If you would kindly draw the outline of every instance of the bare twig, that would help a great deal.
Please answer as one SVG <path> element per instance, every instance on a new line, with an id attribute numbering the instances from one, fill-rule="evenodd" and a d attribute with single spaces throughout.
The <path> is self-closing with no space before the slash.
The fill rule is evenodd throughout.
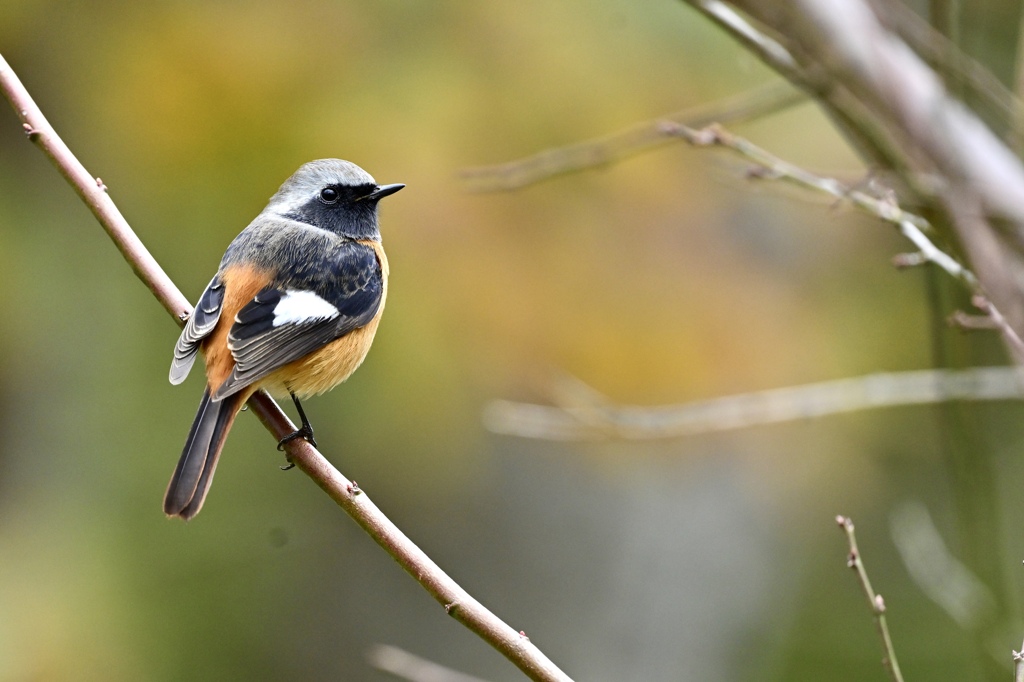
<path id="1" fill-rule="evenodd" d="M 793 81 L 804 84 L 806 77 L 797 61 L 785 46 L 756 27 L 727 3 L 719 0 L 694 0 L 691 4 L 730 33 L 743 45 L 771 66 L 782 75 Z"/>
<path id="2" fill-rule="evenodd" d="M 383 645 L 375 645 L 368 653 L 368 659 L 374 667 L 411 682 L 486 682 L 480 678 L 462 673 L 410 653 L 395 646 Z"/>
<path id="3" fill-rule="evenodd" d="M 715 123 L 699 130 L 674 122 L 665 122 L 662 127 L 665 134 L 681 138 L 696 146 L 718 145 L 734 150 L 757 163 L 760 170 L 749 174 L 750 178 L 782 180 L 850 202 L 859 208 L 897 226 L 901 234 L 919 248 L 917 253 L 899 255 L 894 263 L 901 267 L 933 263 L 964 284 L 972 294 L 975 305 L 992 319 L 992 328 L 999 331 L 1017 364 L 1024 364 L 1024 342 L 1002 313 L 983 292 L 981 284 L 976 276 L 951 256 L 938 248 L 925 232 L 933 233 L 934 229 L 926 219 L 900 208 L 893 193 L 886 190 L 882 199 L 860 190 L 849 188 L 835 179 L 819 176 L 787 162 L 745 139 L 734 135 Z M 989 250 L 997 247 L 983 239 L 988 232 L 981 226 L 971 232 L 971 241 Z M 962 216 L 962 222 L 981 220 L 978 216 Z"/>
<path id="4" fill-rule="evenodd" d="M 894 262 L 901 267 L 933 263 L 964 284 L 972 294 L 975 306 L 982 310 L 993 322 L 992 328 L 999 331 L 1017 364 L 1024 364 L 1024 342 L 1006 318 L 984 293 L 977 277 L 955 259 L 937 247 L 925 233 L 935 233 L 927 219 L 900 208 L 892 191 L 886 190 L 882 198 L 846 186 L 835 179 L 819 176 L 777 157 L 766 150 L 716 124 L 698 130 L 675 122 L 666 122 L 661 126 L 665 134 L 681 138 L 695 146 L 717 145 L 731 149 L 756 162 L 760 170 L 749 174 L 750 178 L 784 180 L 805 188 L 847 201 L 878 218 L 896 225 L 900 232 L 918 248 L 918 253 L 902 254 Z M 990 234 L 985 225 L 977 225 L 970 232 L 970 240 L 977 252 L 999 248 L 985 237 Z M 964 223 L 981 221 L 979 215 L 962 215 L 959 219 Z M 969 213 L 958 207 L 957 213 Z"/>
<path id="5" fill-rule="evenodd" d="M 1019 334 L 1024 328 L 1024 281 L 1019 274 L 1024 267 L 1024 164 L 971 110 L 947 91 L 942 81 L 900 37 L 882 25 L 868 0 L 798 0 L 787 3 L 766 3 L 755 0 L 730 0 L 728 7 L 781 44 L 799 68 L 794 70 L 789 63 L 779 64 L 732 31 L 733 35 L 774 69 L 815 96 L 872 166 L 896 170 L 905 183 L 954 231 L 987 296 Z M 709 0 L 684 0 L 702 11 Z"/>
<path id="6" fill-rule="evenodd" d="M 772 36 L 734 8 L 737 3 L 727 3 L 720 0 L 683 0 L 716 24 L 767 65 L 795 85 L 815 97 L 826 112 L 857 148 L 884 168 L 904 168 L 908 163 L 906 155 L 893 140 L 889 131 L 882 125 L 876 124 L 866 107 L 855 97 L 829 79 L 818 68 L 806 68 L 780 39 Z"/>
<path id="7" fill-rule="evenodd" d="M 664 439 L 822 417 L 837 414 L 892 406 L 930 404 L 954 400 L 1007 400 L 1024 398 L 1024 372 L 1014 367 L 979 367 L 960 371 L 938 369 L 875 374 L 736 395 L 675 405 L 640 407 L 615 403 L 577 379 L 565 376 L 555 384 L 558 407 L 500 400 L 491 402 L 484 411 L 484 425 L 492 432 L 529 438 L 568 441 L 615 438 L 635 440 Z"/>
<path id="8" fill-rule="evenodd" d="M 992 321 L 995 327 L 1002 333 L 1004 338 L 1018 359 L 1024 358 L 1024 342 L 999 311 L 987 298 L 980 294 L 976 294 L 972 299 L 972 303 L 989 317 Z"/>
<path id="9" fill-rule="evenodd" d="M 890 514 L 890 528 L 893 541 L 908 572 L 923 593 L 939 606 L 962 628 L 974 630 L 985 624 L 997 611 L 995 598 L 983 581 L 950 551 L 925 506 L 919 502 L 905 502 Z"/>
<path id="10" fill-rule="evenodd" d="M 1023 643 L 1021 651 L 1012 650 L 1012 656 L 1014 671 L 1014 682 L 1024 682 L 1024 645 Z"/>
<path id="11" fill-rule="evenodd" d="M 170 280 L 131 228 L 109 196 L 106 187 L 100 178 L 91 176 L 55 132 L 4 58 L 0 54 L 0 87 L 21 121 L 22 127 L 29 139 L 37 145 L 56 167 L 92 212 L 137 275 L 165 308 L 182 324 L 192 310 L 186 298 Z"/>
<path id="12" fill-rule="evenodd" d="M 805 188 L 826 194 L 837 199 L 849 201 L 855 206 L 881 219 L 897 226 L 901 233 L 919 249 L 922 262 L 932 262 L 957 279 L 964 281 L 974 292 L 978 284 L 976 276 L 934 245 L 924 233 L 935 231 L 925 218 L 900 208 L 891 192 L 886 191 L 885 196 L 880 198 L 861 190 L 850 188 L 835 179 L 817 175 L 788 162 L 747 140 L 733 134 L 715 123 L 702 129 L 695 129 L 673 122 L 666 122 L 661 127 L 665 134 L 683 139 L 695 146 L 722 146 L 733 150 L 755 162 L 762 170 L 748 174 L 753 179 L 784 180 Z"/>
<path id="13" fill-rule="evenodd" d="M 854 533 L 854 524 L 850 518 L 842 516 L 837 516 L 836 521 L 840 528 L 844 530 L 848 540 L 849 550 L 847 565 L 856 571 L 859 580 L 871 608 L 883 647 L 883 664 L 894 682 L 904 682 L 902 677 L 889 631 L 885 615 L 886 608 L 883 598 L 873 590 L 859 551 Z"/>
<path id="14" fill-rule="evenodd" d="M 601 138 L 543 151 L 535 155 L 501 164 L 467 169 L 460 174 L 474 191 L 505 191 L 521 188 L 555 176 L 607 164 L 665 144 L 666 140 L 659 130 L 658 120 L 638 124 L 626 130 Z M 775 82 L 722 101 L 672 114 L 659 119 L 682 122 L 692 126 L 703 126 L 715 121 L 724 123 L 750 120 L 770 114 L 805 100 L 805 96 L 785 82 Z"/>
<path id="15" fill-rule="evenodd" d="M 1024 165 L 974 114 L 947 92 L 941 80 L 911 48 L 882 25 L 869 3 L 861 0 L 797 0 L 791 3 L 763 3 L 756 0 L 734 0 L 728 5 L 740 8 L 764 27 L 779 32 L 789 54 L 799 64 L 798 77 L 814 72 L 822 82 L 854 93 L 893 134 L 901 146 L 912 146 L 935 164 L 935 169 L 952 182 L 963 181 L 982 198 L 985 209 L 1024 225 Z M 697 7 L 707 0 L 686 0 Z M 788 78 L 793 75 L 771 64 Z"/>
<path id="16" fill-rule="evenodd" d="M 338 472 L 323 455 L 303 439 L 296 439 L 286 445 L 290 458 L 442 605 L 448 614 L 477 634 L 534 680 L 566 682 L 571 679 L 559 669 L 523 634 L 512 629 L 465 591 L 391 522 L 356 485 Z M 98 180 L 89 174 L 54 131 L 6 61 L 0 55 L 0 88 L 17 113 L 29 137 L 49 158 L 87 204 L 136 274 L 166 309 L 181 323 L 191 311 L 188 302 L 130 228 Z M 250 399 L 249 406 L 278 441 L 296 428 L 269 396 L 261 391 Z"/>

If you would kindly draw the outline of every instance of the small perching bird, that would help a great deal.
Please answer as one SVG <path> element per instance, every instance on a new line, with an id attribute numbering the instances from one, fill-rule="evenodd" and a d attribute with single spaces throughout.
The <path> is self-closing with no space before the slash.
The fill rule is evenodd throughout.
<path id="1" fill-rule="evenodd" d="M 188 520 L 199 512 L 207 495 L 224 442 L 237 413 L 256 390 L 264 389 L 277 396 L 292 396 L 303 426 L 282 440 L 279 446 L 300 436 L 314 443 L 313 432 L 298 400 L 327 391 L 347 379 L 364 360 L 376 332 L 387 294 L 388 266 L 379 231 L 377 201 L 404 188 L 403 184 L 378 185 L 368 173 L 349 161 L 326 159 L 303 164 L 275 193 L 264 210 L 230 244 L 215 275 L 203 293 L 176 344 L 169 382 L 179 384 L 186 378 L 200 349 L 206 358 L 207 385 L 179 461 L 165 494 L 164 513 Z"/>

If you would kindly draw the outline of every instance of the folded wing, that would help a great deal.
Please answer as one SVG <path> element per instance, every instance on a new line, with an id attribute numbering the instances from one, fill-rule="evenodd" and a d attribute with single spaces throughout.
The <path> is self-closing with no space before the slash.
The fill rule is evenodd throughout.
<path id="1" fill-rule="evenodd" d="M 280 367 L 303 357 L 369 322 L 379 309 L 383 293 L 382 273 L 375 254 L 370 247 L 352 243 L 327 267 L 320 270 L 317 278 L 297 281 L 285 279 L 284 284 L 264 289 L 239 311 L 228 336 L 228 345 L 237 363 L 228 378 L 213 394 L 212 400 L 220 400 L 267 376 Z"/>
<path id="2" fill-rule="evenodd" d="M 196 307 L 176 343 L 169 375 L 170 383 L 176 385 L 182 383 L 188 375 L 193 365 L 202 340 L 211 333 L 220 318 L 224 297 L 224 286 L 219 276 L 215 276 L 204 291 Z"/>

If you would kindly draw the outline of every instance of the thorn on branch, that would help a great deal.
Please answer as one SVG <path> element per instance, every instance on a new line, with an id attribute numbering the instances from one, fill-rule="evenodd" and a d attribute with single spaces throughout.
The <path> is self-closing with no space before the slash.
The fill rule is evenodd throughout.
<path id="1" fill-rule="evenodd" d="M 357 483 L 353 480 L 347 487 L 347 491 L 354 496 L 361 494 L 362 492 Z"/>
<path id="2" fill-rule="evenodd" d="M 950 318 L 952 324 L 956 324 L 965 329 L 994 329 L 1000 332 L 1019 363 L 1024 361 L 1024 341 L 1012 327 L 1002 314 L 984 295 L 976 293 L 972 297 L 972 304 L 985 314 L 980 319 L 975 316 L 970 316 L 960 311 L 956 311 Z"/>
<path id="3" fill-rule="evenodd" d="M 529 641 L 529 638 L 523 630 L 519 631 L 519 635 L 523 638 Z"/>
<path id="4" fill-rule="evenodd" d="M 101 191 L 106 192 L 108 191 L 108 187 L 105 185 L 100 177 L 96 177 L 95 182 L 97 186 Z"/>
<path id="5" fill-rule="evenodd" d="M 929 262 L 927 257 L 921 252 L 900 253 L 892 257 L 892 263 L 895 268 L 900 269 L 905 269 L 922 265 Z"/>
<path id="6" fill-rule="evenodd" d="M 990 330 L 999 328 L 996 324 L 990 317 L 982 315 L 971 315 L 961 310 L 956 310 L 946 319 L 950 326 L 964 330 Z"/>
<path id="7" fill-rule="evenodd" d="M 694 146 L 710 146 L 720 144 L 727 144 L 725 138 L 727 134 L 721 126 L 713 123 L 701 129 L 697 129 L 672 121 L 665 121 L 658 124 L 658 129 L 661 134 L 671 137 L 681 137 Z"/>
<path id="8" fill-rule="evenodd" d="M 746 179 L 753 180 L 778 180 L 781 176 L 780 172 L 765 166 L 758 165 L 749 167 L 746 171 L 745 174 Z"/>
<path id="9" fill-rule="evenodd" d="M 878 213 L 879 217 L 888 222 L 898 222 L 902 216 L 903 212 L 899 205 L 894 191 L 889 188 L 885 188 L 879 201 L 878 206 Z"/>
<path id="10" fill-rule="evenodd" d="M 972 305 L 981 310 L 987 315 L 992 316 L 994 308 L 988 299 L 984 296 L 980 294 L 974 294 L 971 299 Z"/>
<path id="11" fill-rule="evenodd" d="M 26 135 L 30 141 L 34 141 L 38 139 L 41 134 L 38 130 L 34 128 L 28 123 L 23 123 L 22 127 Z"/>

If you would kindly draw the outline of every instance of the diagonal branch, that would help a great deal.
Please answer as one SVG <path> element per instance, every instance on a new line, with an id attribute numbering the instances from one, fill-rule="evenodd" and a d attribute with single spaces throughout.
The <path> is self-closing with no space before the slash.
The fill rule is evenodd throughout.
<path id="1" fill-rule="evenodd" d="M 176 317 L 180 327 L 191 313 L 192 307 L 185 297 L 169 278 L 134 232 L 107 193 L 107 188 L 99 177 L 93 177 L 77 159 L 51 126 L 4 58 L 0 54 L 0 88 L 20 118 L 24 132 L 51 161 L 94 215 L 135 273 L 150 290 L 167 311 Z"/>
<path id="2" fill-rule="evenodd" d="M 566 146 L 548 149 L 527 157 L 499 164 L 465 169 L 460 174 L 471 190 L 482 192 L 515 190 L 560 175 L 609 164 L 665 144 L 666 139 L 659 129 L 659 121 L 646 121 L 624 130 L 599 138 L 580 142 Z M 699 127 L 715 122 L 723 123 L 754 120 L 806 101 L 804 94 L 783 81 L 769 84 L 717 102 L 668 115 L 662 119 Z"/>
<path id="3" fill-rule="evenodd" d="M 881 595 L 874 592 L 858 548 L 854 532 L 854 525 L 850 517 L 836 516 L 836 522 L 846 535 L 849 547 L 847 565 L 856 572 L 862 588 L 868 600 L 883 647 L 883 663 L 893 682 L 903 682 L 903 679 L 887 624 L 885 603 Z"/>
<path id="4" fill-rule="evenodd" d="M 942 81 L 901 37 L 882 24 L 872 3 L 865 0 L 798 0 L 782 3 L 766 3 L 753 0 L 683 0 L 708 15 L 707 5 L 723 6 L 780 43 L 791 58 L 786 64 L 751 46 L 736 30 L 715 19 L 745 46 L 780 73 L 813 94 L 872 166 L 896 170 L 918 199 L 935 212 L 942 228 L 952 228 L 987 296 L 1001 311 L 1010 327 L 1024 332 L 1024 287 L 1019 273 L 1024 267 L 1024 164 L 966 105 L 947 90 Z"/>
<path id="5" fill-rule="evenodd" d="M 319 451 L 301 438 L 286 445 L 290 458 L 441 604 L 448 614 L 471 630 L 504 655 L 532 680 L 570 682 L 570 678 L 553 663 L 522 633 L 511 628 L 465 591 L 389 520 L 357 486 L 342 475 Z M 182 324 L 192 310 L 185 298 L 134 233 L 110 198 L 102 181 L 90 175 L 52 128 L 6 61 L 0 55 L 0 89 L 16 111 L 29 138 L 46 154 L 91 210 L 137 275 L 166 309 Z M 261 391 L 250 398 L 248 405 L 277 440 L 294 431 L 295 427 L 270 396 Z"/>
<path id="6" fill-rule="evenodd" d="M 1017 364 L 1024 364 L 1024 342 L 1000 310 L 993 304 L 976 275 L 938 247 L 926 234 L 936 232 L 930 222 L 922 216 L 903 210 L 898 204 L 892 191 L 885 189 L 881 198 L 864 191 L 845 186 L 836 179 L 817 175 L 786 161 L 745 139 L 733 134 L 719 125 L 713 124 L 698 130 L 672 121 L 662 124 L 664 134 L 681 138 L 697 147 L 716 145 L 731 149 L 755 162 L 758 167 L 748 174 L 753 179 L 781 180 L 849 202 L 858 208 L 898 227 L 900 233 L 918 248 L 918 253 L 898 255 L 896 265 L 904 266 L 932 263 L 963 284 L 972 295 L 974 305 L 983 311 L 1002 335 L 1007 347 Z M 971 231 L 976 239 L 986 234 L 981 228 Z M 965 215 L 960 218 L 965 223 L 978 218 Z"/>

